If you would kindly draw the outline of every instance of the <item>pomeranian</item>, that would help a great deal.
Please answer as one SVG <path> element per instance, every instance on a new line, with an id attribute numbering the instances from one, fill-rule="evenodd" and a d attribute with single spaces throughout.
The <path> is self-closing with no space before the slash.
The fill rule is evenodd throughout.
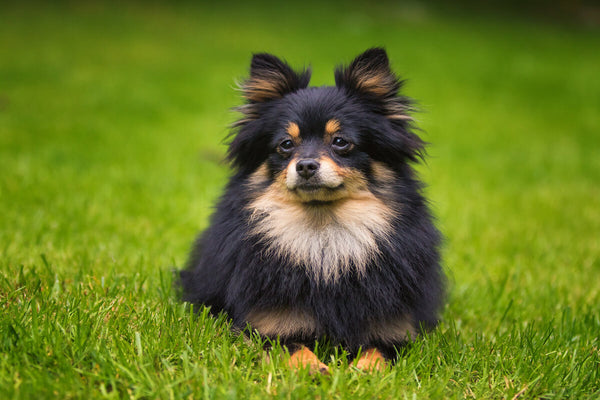
<path id="1" fill-rule="evenodd" d="M 277 340 L 289 350 L 289 366 L 327 374 L 328 368 L 312 351 L 319 338 L 343 347 L 355 358 L 355 367 L 367 370 L 379 370 L 395 358 L 399 347 L 437 324 L 444 293 L 444 281 L 439 252 L 441 236 L 434 223 L 413 165 L 424 157 L 424 143 L 415 132 L 410 99 L 399 94 L 402 83 L 391 69 L 385 49 L 372 48 L 359 55 L 348 65 L 335 68 L 335 86 L 309 87 L 310 69 L 295 71 L 287 63 L 272 55 L 263 53 L 252 56 L 249 77 L 240 85 L 245 103 L 237 109 L 243 115 L 233 126 L 227 157 L 234 171 L 211 219 L 210 225 L 195 242 L 187 266 L 179 275 L 184 300 L 210 307 L 212 313 L 226 312 L 236 328 L 250 327 L 264 337 Z"/>

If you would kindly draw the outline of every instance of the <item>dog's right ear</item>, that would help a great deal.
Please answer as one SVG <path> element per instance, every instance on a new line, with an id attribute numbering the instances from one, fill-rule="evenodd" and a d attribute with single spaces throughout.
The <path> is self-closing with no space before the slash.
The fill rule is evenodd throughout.
<path id="1" fill-rule="evenodd" d="M 250 68 L 250 77 L 239 86 L 247 103 L 235 108 L 243 117 L 232 124 L 231 140 L 227 154 L 227 158 L 238 168 L 250 171 L 255 170 L 268 155 L 270 137 L 264 134 L 261 120 L 261 116 L 264 110 L 263 105 L 273 100 L 279 99 L 288 94 L 307 87 L 310 79 L 310 70 L 306 69 L 300 72 L 295 72 L 289 65 L 273 55 L 262 53 L 253 56 Z"/>
<path id="2" fill-rule="evenodd" d="M 265 53 L 254 54 L 251 62 L 250 71 L 250 76 L 241 86 L 242 93 L 249 103 L 260 103 L 275 99 L 281 98 L 285 95 L 307 87 L 310 79 L 310 69 L 303 70 L 299 73 L 295 72 L 289 65 L 273 55 Z"/>

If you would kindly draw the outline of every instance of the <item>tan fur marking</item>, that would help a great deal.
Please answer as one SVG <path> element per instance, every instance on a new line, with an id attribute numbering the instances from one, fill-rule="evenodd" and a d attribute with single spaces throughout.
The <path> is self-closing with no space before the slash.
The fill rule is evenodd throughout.
<path id="1" fill-rule="evenodd" d="M 372 348 L 365 351 L 358 360 L 356 364 L 356 368 L 370 372 L 378 371 L 382 371 L 386 366 L 386 361 L 383 355 L 376 348 Z"/>
<path id="2" fill-rule="evenodd" d="M 329 119 L 331 120 L 327 121 L 325 128 L 325 132 L 329 134 L 333 134 L 339 131 L 340 127 L 340 124 L 338 120 L 334 119 Z"/>
<path id="3" fill-rule="evenodd" d="M 325 126 L 325 132 L 324 139 L 326 143 L 330 143 L 332 141 L 333 137 L 340 129 L 340 124 L 338 120 L 334 119 L 329 119 L 331 120 L 328 120 Z"/>
<path id="4" fill-rule="evenodd" d="M 357 88 L 362 91 L 374 94 L 378 96 L 385 96 L 389 94 L 389 88 L 395 84 L 395 77 L 388 71 L 384 69 L 374 70 L 371 69 L 367 66 L 363 65 L 354 69 L 352 75 L 356 83 Z"/>
<path id="5" fill-rule="evenodd" d="M 257 169 L 257 170 L 252 173 L 249 178 L 249 183 L 254 186 L 259 185 L 267 181 L 269 177 L 269 173 L 267 164 L 266 162 L 262 164 Z"/>
<path id="6" fill-rule="evenodd" d="M 377 240 L 387 240 L 394 214 L 391 204 L 386 204 L 369 191 L 363 176 L 356 171 L 345 171 L 344 188 L 330 192 L 325 191 L 302 195 L 289 190 L 286 177 L 295 173 L 295 166 L 276 177 L 275 182 L 265 191 L 249 204 L 248 208 L 252 213 L 252 233 L 261 239 L 266 245 L 269 252 L 288 259 L 297 266 L 306 268 L 315 280 L 329 281 L 336 280 L 343 274 L 352 271 L 365 275 L 367 266 L 380 252 Z M 314 206 L 302 203 L 311 199 L 331 201 L 331 204 Z"/>
<path id="7" fill-rule="evenodd" d="M 357 88 L 361 91 L 385 98 L 390 94 L 390 88 L 394 86 L 396 77 L 388 71 L 384 70 L 373 71 L 365 67 L 360 67 L 355 69 L 352 74 L 355 80 Z M 386 117 L 390 119 L 409 120 L 414 120 L 408 113 L 412 111 L 411 107 L 400 102 L 392 101 L 388 98 L 385 102 L 387 110 Z"/>
<path id="8" fill-rule="evenodd" d="M 320 165 L 319 169 L 317 173 L 317 177 L 320 181 L 322 185 L 331 188 L 335 188 L 344 183 L 344 175 L 348 175 L 349 172 L 339 167 L 339 165 L 333 161 L 328 157 L 322 157 L 318 159 Z"/>
<path id="9" fill-rule="evenodd" d="M 308 369 L 310 374 L 318 373 L 325 374 L 329 374 L 329 370 L 327 366 L 319 360 L 317 356 L 311 351 L 303 345 L 300 349 L 292 354 L 288 363 L 289 367 L 296 370 L 304 369 Z"/>
<path id="10" fill-rule="evenodd" d="M 289 122 L 289 123 L 286 130 L 287 132 L 293 139 L 298 140 L 300 136 L 300 130 L 299 126 L 295 123 L 293 122 Z"/>
<path id="11" fill-rule="evenodd" d="M 383 184 L 391 184 L 396 180 L 396 176 L 394 171 L 387 167 L 384 163 L 375 161 L 376 162 L 372 162 L 371 166 L 373 173 L 374 177 L 378 183 Z"/>
<path id="12" fill-rule="evenodd" d="M 410 115 L 396 114 L 387 115 L 387 117 L 391 119 L 395 119 L 404 120 L 413 121 L 413 117 L 409 116 Z"/>
<path id="13" fill-rule="evenodd" d="M 273 99 L 281 98 L 282 82 L 285 82 L 286 78 L 282 73 L 275 71 L 270 71 L 264 75 L 256 77 L 251 77 L 247 82 L 242 85 L 243 96 L 247 99 L 254 102 L 261 102 Z"/>
<path id="14" fill-rule="evenodd" d="M 414 118 L 406 113 L 411 112 L 411 108 L 400 103 L 388 103 L 387 108 L 388 108 L 387 112 L 388 112 L 387 118 L 405 120 L 412 121 Z"/>
<path id="15" fill-rule="evenodd" d="M 253 328 L 263 335 L 271 337 L 288 337 L 297 334 L 312 334 L 316 329 L 316 323 L 313 317 L 306 313 L 301 311 L 288 309 L 279 309 L 281 310 L 263 311 L 251 311 L 247 317 L 247 320 Z"/>
<path id="16" fill-rule="evenodd" d="M 388 343 L 392 343 L 413 340 L 417 337 L 417 332 L 410 318 L 400 317 L 399 318 L 391 320 L 379 322 L 372 325 L 368 337 L 371 340 L 377 340 Z"/>
<path id="17" fill-rule="evenodd" d="M 298 157 L 293 157 L 289 162 L 287 168 L 280 173 L 276 178 L 276 181 L 281 185 L 286 187 L 288 180 L 292 179 L 296 180 L 297 176 L 296 165 L 298 161 Z"/>
<path id="18" fill-rule="evenodd" d="M 385 74 L 374 74 L 366 74 L 358 79 L 358 86 L 363 90 L 370 92 L 379 96 L 384 96 L 388 94 L 389 90 L 387 85 L 389 84 L 389 77 Z"/>

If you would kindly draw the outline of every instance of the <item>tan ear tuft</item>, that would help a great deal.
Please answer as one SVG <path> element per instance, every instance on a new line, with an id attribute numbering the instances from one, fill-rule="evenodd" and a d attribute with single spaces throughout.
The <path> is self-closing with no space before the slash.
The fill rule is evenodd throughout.
<path id="1" fill-rule="evenodd" d="M 298 90 L 307 87 L 310 79 L 310 70 L 305 70 L 300 72 L 296 72 L 286 63 L 273 55 L 263 53 L 254 55 L 251 63 L 250 76 L 241 86 L 244 97 L 251 103 L 258 103 L 280 98 L 287 94 Z"/>
<path id="2" fill-rule="evenodd" d="M 412 109 L 410 103 L 406 98 L 397 96 L 402 83 L 393 72 L 390 67 L 388 57 L 384 49 L 380 48 L 372 48 L 361 54 L 352 61 L 348 67 L 340 67 L 336 69 L 335 74 L 336 85 L 347 89 L 351 92 L 355 93 L 381 106 L 381 112 L 391 119 L 400 120 L 408 120 L 412 119 L 409 114 Z"/>

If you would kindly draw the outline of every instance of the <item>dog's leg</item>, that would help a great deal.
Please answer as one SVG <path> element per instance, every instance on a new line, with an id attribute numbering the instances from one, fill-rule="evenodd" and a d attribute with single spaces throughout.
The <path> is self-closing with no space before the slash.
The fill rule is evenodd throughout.
<path id="1" fill-rule="evenodd" d="M 385 358 L 377 348 L 371 348 L 364 351 L 361 356 L 358 360 L 356 366 L 359 369 L 371 372 L 376 371 L 381 371 L 385 368 L 386 364 Z"/>
<path id="2" fill-rule="evenodd" d="M 301 346 L 294 351 L 291 355 L 288 365 L 292 368 L 297 370 L 300 369 L 308 369 L 310 374 L 318 373 L 325 374 L 329 374 L 329 370 L 327 366 L 319 360 L 317 356 L 310 350 L 306 346 Z"/>

